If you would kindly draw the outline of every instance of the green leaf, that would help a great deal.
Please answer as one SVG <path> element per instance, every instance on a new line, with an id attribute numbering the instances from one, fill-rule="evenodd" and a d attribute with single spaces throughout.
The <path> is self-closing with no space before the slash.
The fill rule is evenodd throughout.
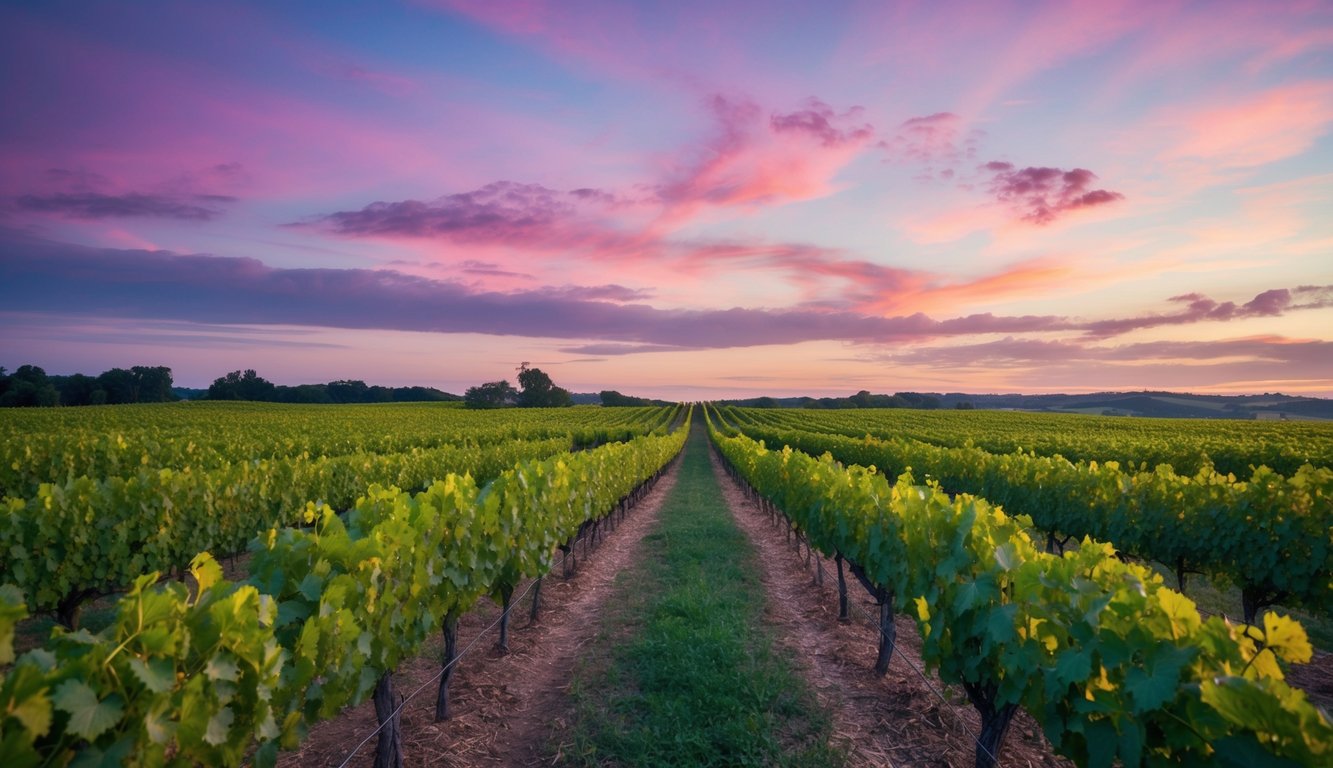
<path id="1" fill-rule="evenodd" d="M 234 720 L 234 714 L 229 707 L 224 707 L 210 718 L 204 737 L 205 741 L 214 746 L 220 746 L 228 740 L 228 732 Z"/>
<path id="2" fill-rule="evenodd" d="M 239 665 L 231 659 L 218 655 L 209 659 L 204 670 L 206 676 L 211 680 L 225 680 L 234 682 L 239 679 Z"/>
<path id="3" fill-rule="evenodd" d="M 1103 719 L 1088 721 L 1085 728 L 1089 757 L 1088 767 L 1093 768 L 1111 768 L 1117 747 L 1118 735 L 1114 727 L 1110 721 Z"/>
<path id="4" fill-rule="evenodd" d="M 3 680 L 0 690 L 4 694 L 4 698 L 0 698 L 0 712 L 5 712 L 18 719 L 35 738 L 45 736 L 50 729 L 52 718 L 52 704 L 47 695 L 46 681 L 43 675 L 30 664 L 26 663 L 26 656 L 25 663 L 11 670 Z"/>
<path id="5" fill-rule="evenodd" d="M 166 711 L 156 711 L 147 713 L 144 718 L 144 726 L 150 740 L 155 744 L 166 745 L 175 735 L 178 728 L 177 724 L 171 720 Z"/>
<path id="6" fill-rule="evenodd" d="M 1267 750 L 1250 734 L 1234 735 L 1216 740 L 1213 745 L 1219 764 L 1228 768 L 1299 768 L 1300 763 L 1275 755 Z"/>
<path id="7" fill-rule="evenodd" d="M 80 680 L 69 679 L 60 684 L 55 690 L 52 700 L 56 707 L 70 715 L 68 730 L 84 739 L 93 740 L 114 726 L 123 715 L 123 705 L 119 696 L 114 694 L 103 701 L 99 701 L 94 690 Z"/>
<path id="8" fill-rule="evenodd" d="M 1141 722 L 1131 718 L 1123 718 L 1120 722 L 1119 747 L 1119 755 L 1123 765 L 1131 766 L 1141 764 L 1144 744 L 1144 730 Z"/>
<path id="9" fill-rule="evenodd" d="M 1133 713 L 1138 714 L 1155 709 L 1174 697 L 1178 689 L 1181 668 L 1190 660 L 1194 652 L 1188 648 L 1177 648 L 1173 646 L 1165 646 L 1146 661 L 1144 667 L 1131 669 L 1125 676 L 1125 688 L 1133 698 Z"/>
<path id="10" fill-rule="evenodd" d="M 146 688 L 155 693 L 164 693 L 171 690 L 175 683 L 175 671 L 173 663 L 170 659 L 153 659 L 147 662 L 138 658 L 133 658 L 127 664 L 134 675 Z"/>
<path id="11" fill-rule="evenodd" d="M 1053 676 L 1054 691 L 1061 691 L 1072 683 L 1080 683 L 1086 680 L 1091 674 L 1091 651 L 1087 649 L 1067 649 L 1058 655 Z"/>
<path id="12" fill-rule="evenodd" d="M 311 602 L 318 602 L 323 588 L 323 579 L 314 573 L 307 573 L 298 587 L 299 593 Z"/>
<path id="13" fill-rule="evenodd" d="M 1015 627 L 1015 618 L 1017 606 L 1009 604 L 989 612 L 987 623 L 987 634 L 992 641 L 998 644 L 1005 644 L 1018 636 Z"/>
<path id="14" fill-rule="evenodd" d="M 981 590 L 974 579 L 959 586 L 954 596 L 953 605 L 954 612 L 960 614 L 968 610 L 977 604 L 981 594 Z"/>
<path id="15" fill-rule="evenodd" d="M 126 737 L 119 740 L 105 750 L 100 749 L 94 745 L 81 750 L 71 763 L 69 768 L 119 768 L 127 763 L 133 743 L 132 738 Z"/>
<path id="16" fill-rule="evenodd" d="M 0 665 L 8 664 L 14 661 L 13 641 L 15 625 L 28 615 L 22 593 L 16 586 L 9 584 L 0 585 Z"/>

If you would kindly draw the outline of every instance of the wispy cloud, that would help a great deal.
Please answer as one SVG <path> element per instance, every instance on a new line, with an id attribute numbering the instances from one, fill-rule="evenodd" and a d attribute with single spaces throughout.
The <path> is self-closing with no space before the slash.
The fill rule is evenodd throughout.
<path id="1" fill-rule="evenodd" d="M 980 142 L 984 134 L 980 129 L 965 130 L 965 122 L 960 116 L 951 112 L 940 112 L 909 118 L 900 124 L 892 136 L 879 142 L 879 146 L 888 152 L 891 158 L 931 166 L 941 166 L 940 176 L 945 179 L 952 179 L 957 175 L 959 164 L 975 160 Z"/>
<path id="2" fill-rule="evenodd" d="M 581 353 L 607 355 L 673 348 L 688 349 L 725 348 L 824 340 L 873 343 L 996 334 L 1026 334 L 1057 331 L 1082 333 L 1086 339 L 1104 339 L 1144 328 L 1278 315 L 1333 306 L 1333 286 L 1302 286 L 1264 291 L 1246 303 L 1218 302 L 1198 294 L 1174 297 L 1183 311 L 1103 320 L 1091 320 L 1049 315 L 1000 315 L 985 312 L 937 320 L 922 313 L 888 316 L 817 307 L 693 310 L 656 308 L 645 303 L 648 293 L 618 285 L 558 286 L 507 292 L 479 290 L 457 282 L 427 279 L 387 270 L 274 268 L 254 259 L 93 248 L 18 237 L 0 240 L 0 298 L 10 310 L 213 323 L 269 324 L 529 336 L 606 342 L 611 346 L 576 347 Z"/>
<path id="3" fill-rule="evenodd" d="M 1262 292 L 1241 305 L 1231 301 L 1220 302 L 1199 293 L 1191 293 L 1172 297 L 1168 300 L 1184 307 L 1178 312 L 1091 322 L 1081 328 L 1091 338 L 1106 338 L 1136 330 L 1163 326 L 1191 324 L 1203 321 L 1226 321 L 1257 317 L 1276 317 L 1291 311 L 1322 308 L 1333 306 L 1333 286 L 1300 286 L 1293 289 L 1273 289 Z"/>
<path id="4" fill-rule="evenodd" d="M 834 122 L 848 123 L 860 117 L 865 111 L 859 107 L 853 107 L 841 116 L 830 106 L 817 98 L 809 98 L 804 108 L 785 114 L 775 113 L 770 118 L 770 126 L 777 133 L 800 133 L 817 139 L 822 146 L 830 148 L 863 143 L 874 135 L 874 127 L 868 124 L 854 125 L 843 128 L 835 127 Z"/>
<path id="5" fill-rule="evenodd" d="M 1108 345 L 1080 341 L 1030 339 L 1010 337 L 978 344 L 923 345 L 871 355 L 869 359 L 905 367 L 921 367 L 956 374 L 985 370 L 995 375 L 995 384 L 1031 391 L 1085 390 L 1147 387 L 1187 389 L 1191 391 L 1277 389 L 1300 391 L 1333 378 L 1333 342 L 1268 335 L 1211 341 L 1163 341 Z M 1089 367 L 1098 371 L 1095 381 L 1085 377 Z"/>
<path id="6" fill-rule="evenodd" d="M 223 214 L 215 205 L 235 202 L 236 198 L 222 195 L 193 195 L 183 198 L 135 193 L 113 195 L 93 192 L 59 193 L 47 195 L 24 195 L 17 198 L 16 208 L 26 211 L 54 214 L 83 219 L 134 218 L 158 218 L 191 221 L 209 221 Z"/>
<path id="7" fill-rule="evenodd" d="M 1243 168 L 1262 165 L 1298 155 L 1311 148 L 1320 137 L 1327 134 L 1333 122 L 1333 83 L 1326 81 L 1309 81 L 1278 86 L 1221 102 L 1187 104 L 1165 108 L 1151 122 L 1153 129 L 1162 134 L 1175 137 L 1175 142 L 1164 151 L 1163 158 L 1169 161 L 1200 161 L 1223 167 Z"/>
<path id="8" fill-rule="evenodd" d="M 811 97 L 802 108 L 789 113 L 774 112 L 764 121 L 764 111 L 751 100 L 714 94 L 705 102 L 716 126 L 712 137 L 699 146 L 685 147 L 673 163 L 667 179 L 656 186 L 657 194 L 668 207 L 672 221 L 692 215 L 705 206 L 725 207 L 784 203 L 815 198 L 832 193 L 832 177 L 873 140 L 873 127 L 861 120 L 861 110 L 855 107 L 840 113 L 822 101 Z"/>
<path id="9" fill-rule="evenodd" d="M 313 221 L 327 227 L 336 234 L 354 236 L 442 237 L 465 243 L 511 243 L 528 245 L 543 244 L 556 225 L 572 217 L 580 203 L 589 199 L 601 202 L 600 193 L 594 190 L 556 191 L 537 184 L 524 184 L 508 181 L 498 181 L 473 191 L 449 194 L 430 202 L 412 200 L 372 203 L 357 211 L 340 211 L 316 217 Z"/>
<path id="10" fill-rule="evenodd" d="M 691 310 L 659 309 L 637 302 L 644 294 L 618 286 L 556 287 L 511 292 L 477 291 L 459 283 L 416 277 L 388 270 L 272 268 L 254 259 L 90 248 L 35 240 L 0 241 L 0 299 L 13 310 L 218 323 L 273 324 L 534 336 L 697 349 L 792 343 L 813 340 L 885 341 L 990 332 L 1022 332 L 1062 327 L 1061 318 L 976 315 L 938 321 L 921 314 L 891 317 L 800 309 L 751 309 Z"/>

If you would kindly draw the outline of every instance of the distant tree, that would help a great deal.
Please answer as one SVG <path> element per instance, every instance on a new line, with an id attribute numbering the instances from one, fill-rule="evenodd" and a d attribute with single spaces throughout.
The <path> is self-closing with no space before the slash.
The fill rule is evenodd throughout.
<path id="1" fill-rule="evenodd" d="M 780 403 L 774 398 L 770 396 L 762 396 L 753 400 L 753 407 L 758 408 L 776 408 L 780 407 Z"/>
<path id="2" fill-rule="evenodd" d="M 437 389 L 419 386 L 412 386 L 408 387 L 397 387 L 392 389 L 392 399 L 397 402 L 429 402 L 458 401 L 460 397 Z"/>
<path id="3" fill-rule="evenodd" d="M 369 389 L 364 381 L 356 380 L 338 380 L 340 381 L 329 382 L 327 386 L 328 394 L 335 403 L 361 403 L 368 402 L 368 395 Z"/>
<path id="4" fill-rule="evenodd" d="M 4 382 L 0 384 L 0 407 L 22 407 L 53 406 L 59 404 L 59 394 L 43 368 L 31 365 L 22 365 L 10 375 L 2 377 Z M 0 369 L 1 376 L 4 369 Z"/>
<path id="5" fill-rule="evenodd" d="M 334 402 L 328 391 L 327 385 L 322 384 L 308 384 L 288 387 L 277 387 L 279 398 L 282 402 L 309 404 L 330 404 Z"/>
<path id="6" fill-rule="evenodd" d="M 107 398 L 105 391 L 100 388 L 97 378 L 78 373 L 63 377 L 51 377 L 59 392 L 61 404 L 67 406 L 78 406 L 104 404 Z"/>
<path id="7" fill-rule="evenodd" d="M 960 401 L 955 404 L 955 410 L 971 410 L 975 408 L 974 404 L 970 401 Z"/>
<path id="8" fill-rule="evenodd" d="M 130 369 L 135 381 L 137 398 L 133 402 L 147 403 L 152 402 L 169 402 L 177 399 L 172 390 L 173 380 L 171 368 L 163 366 L 135 366 Z"/>
<path id="9" fill-rule="evenodd" d="M 519 368 L 518 379 L 521 390 L 518 399 L 518 405 L 525 407 L 563 407 L 572 405 L 572 399 L 568 390 L 555 386 L 549 376 L 538 368 L 528 368 L 525 363 Z"/>
<path id="10" fill-rule="evenodd" d="M 925 395 L 920 393 L 910 392 L 895 393 L 894 398 L 904 403 L 900 407 L 923 409 L 937 409 L 941 406 L 938 398 L 931 395 Z"/>
<path id="11" fill-rule="evenodd" d="M 519 393 L 506 381 L 502 380 L 483 384 L 468 388 L 464 395 L 464 403 L 466 408 L 483 409 L 491 409 L 512 406 L 517 403 Z"/>
<path id="12" fill-rule="evenodd" d="M 125 404 L 138 402 L 139 390 L 139 379 L 131 370 L 120 368 L 113 368 L 104 372 L 97 377 L 98 385 L 106 394 L 106 404 Z"/>
<path id="13" fill-rule="evenodd" d="M 651 401 L 645 398 L 624 395 L 615 390 L 607 390 L 599 392 L 599 397 L 603 406 L 608 407 L 644 406 L 652 404 Z"/>
<path id="14" fill-rule="evenodd" d="M 276 401 L 276 386 L 258 375 L 254 369 L 248 369 L 243 372 L 238 370 L 217 379 L 209 386 L 208 399 L 219 400 Z"/>

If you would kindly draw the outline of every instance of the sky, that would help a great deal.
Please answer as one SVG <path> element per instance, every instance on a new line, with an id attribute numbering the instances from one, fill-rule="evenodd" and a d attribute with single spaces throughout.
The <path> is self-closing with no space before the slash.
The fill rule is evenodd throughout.
<path id="1" fill-rule="evenodd" d="M 870 392 L 1077 392 L 1150 389 L 1222 394 L 1277 392 L 1333 397 L 1333 4 L 1326 2 L 1115 2 L 586 2 L 571 0 L 424 0 L 402 3 L 0 2 L 0 365 L 38 364 L 53 375 L 167 364 L 179 386 L 204 386 L 231 370 L 251 368 L 278 384 L 361 379 L 373 384 L 434 386 L 453 392 L 536 365 L 573 392 L 609 390 L 674 399 Z"/>

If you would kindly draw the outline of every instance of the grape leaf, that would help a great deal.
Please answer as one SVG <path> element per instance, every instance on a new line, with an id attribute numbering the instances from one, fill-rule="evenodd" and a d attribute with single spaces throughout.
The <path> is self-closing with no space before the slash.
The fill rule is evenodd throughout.
<path id="1" fill-rule="evenodd" d="M 59 685 L 51 698 L 56 707 L 70 715 L 68 730 L 84 739 L 93 740 L 115 725 L 123 715 L 123 705 L 119 696 L 114 694 L 103 701 L 99 701 L 95 691 L 81 680 L 69 679 Z"/>

